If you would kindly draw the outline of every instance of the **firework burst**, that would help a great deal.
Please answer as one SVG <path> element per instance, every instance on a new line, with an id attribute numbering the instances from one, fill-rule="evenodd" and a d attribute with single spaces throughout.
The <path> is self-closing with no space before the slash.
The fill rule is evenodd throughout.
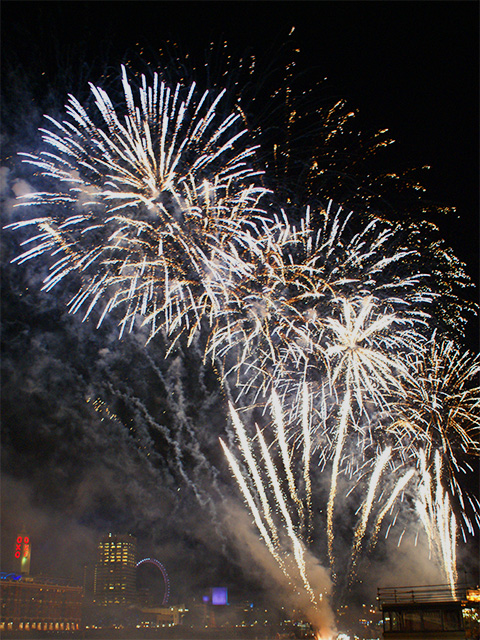
<path id="1" fill-rule="evenodd" d="M 429 341 L 421 344 L 421 348 L 407 355 L 405 365 L 409 367 L 409 374 L 404 381 L 405 396 L 391 404 L 391 411 L 395 419 L 387 431 L 396 435 L 399 450 L 404 459 L 414 463 L 418 457 L 418 452 L 422 451 L 427 460 L 432 460 L 438 451 L 442 456 L 442 481 L 449 487 L 450 501 L 458 501 L 462 534 L 464 526 L 469 533 L 473 533 L 472 519 L 478 521 L 478 506 L 473 503 L 471 498 L 463 494 L 458 475 L 471 472 L 472 468 L 467 459 L 480 456 L 479 418 L 480 406 L 480 388 L 477 383 L 480 372 L 480 357 L 462 350 L 451 340 L 440 340 L 434 335 Z"/>
<path id="2" fill-rule="evenodd" d="M 397 408 L 401 416 L 394 427 L 405 427 L 412 441 L 425 442 L 427 456 L 437 447 L 441 450 L 449 466 L 459 470 L 458 452 L 468 455 L 480 456 L 480 427 L 477 421 L 480 404 L 480 388 L 477 383 L 480 372 L 480 358 L 466 351 L 462 352 L 452 340 L 438 340 L 434 335 L 421 349 L 410 353 L 407 362 L 412 372 L 408 379 L 405 399 L 399 403 Z"/>
<path id="3" fill-rule="evenodd" d="M 295 394 L 290 398 L 293 411 L 297 405 L 303 383 L 320 381 L 320 393 L 332 353 L 329 338 L 338 326 L 333 319 L 342 299 L 359 300 L 370 297 L 398 324 L 402 324 L 404 339 L 408 328 L 412 333 L 427 323 L 429 309 L 436 295 L 428 286 L 426 276 L 412 267 L 416 253 L 405 245 L 399 228 L 377 219 L 359 221 L 331 203 L 327 209 L 317 214 L 314 226 L 309 207 L 298 225 L 291 225 L 285 215 L 263 224 L 251 272 L 255 277 L 249 281 L 239 280 L 234 304 L 225 307 L 221 321 L 212 333 L 209 352 L 227 361 L 227 374 L 235 374 L 235 386 L 247 395 L 252 392 L 253 402 L 261 394 L 267 397 L 273 388 Z"/>
<path id="4" fill-rule="evenodd" d="M 246 236 L 241 227 L 254 213 L 265 190 L 258 185 L 258 173 L 249 166 L 255 148 L 238 144 L 247 131 L 239 126 L 239 115 L 232 114 L 222 120 L 216 110 L 224 95 L 197 94 L 195 86 L 169 88 L 155 75 L 150 86 L 143 76 L 136 100 L 124 68 L 122 78 L 126 111 L 123 119 L 101 87 L 91 86 L 101 123 L 98 127 L 72 95 L 66 107 L 68 119 L 61 123 L 48 117 L 54 130 L 44 130 L 44 142 L 51 149 L 36 156 L 24 154 L 26 161 L 36 167 L 44 177 L 55 179 L 60 191 L 33 193 L 26 197 L 26 205 L 60 211 L 57 216 L 38 217 L 12 226 L 35 225 L 41 233 L 26 242 L 35 245 L 18 257 L 19 263 L 45 253 L 57 257 L 43 286 L 48 291 L 72 271 L 80 273 L 83 283 L 69 304 L 73 312 L 85 308 L 85 318 L 100 301 L 105 305 L 99 323 L 105 314 L 120 306 L 124 308 L 122 327 L 132 326 L 137 315 L 149 316 L 154 334 L 159 324 L 172 333 L 219 309 L 224 279 L 231 269 L 235 251 L 253 242 L 251 235 Z"/>

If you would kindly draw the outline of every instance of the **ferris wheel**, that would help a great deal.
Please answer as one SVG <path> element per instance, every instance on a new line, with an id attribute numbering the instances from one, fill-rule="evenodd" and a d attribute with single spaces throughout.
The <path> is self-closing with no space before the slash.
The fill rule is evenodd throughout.
<path id="1" fill-rule="evenodd" d="M 157 560 L 153 558 L 148 557 L 141 560 L 136 564 L 136 568 L 144 564 L 150 564 L 158 568 L 162 575 L 164 583 L 164 593 L 162 602 L 162 606 L 166 606 L 168 602 L 170 591 L 170 585 L 168 575 L 165 568 L 162 563 Z"/>

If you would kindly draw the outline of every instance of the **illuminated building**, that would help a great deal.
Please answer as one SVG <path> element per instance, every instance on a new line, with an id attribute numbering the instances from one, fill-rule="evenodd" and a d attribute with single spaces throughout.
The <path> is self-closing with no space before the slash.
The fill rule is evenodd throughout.
<path id="1" fill-rule="evenodd" d="M 228 605 L 228 589 L 225 587 L 214 587 L 210 589 L 210 594 L 202 596 L 202 601 L 207 604 L 207 603 L 218 606 L 221 605 Z"/>
<path id="2" fill-rule="evenodd" d="M 31 545 L 30 537 L 23 530 L 22 533 L 16 536 L 14 555 L 15 561 L 15 569 L 23 575 L 28 576 L 30 573 Z"/>
<path id="3" fill-rule="evenodd" d="M 80 627 L 83 593 L 82 587 L 76 586 L 68 586 L 44 581 L 39 581 L 12 574 L 2 575 L 0 631 L 77 631 Z"/>
<path id="4" fill-rule="evenodd" d="M 474 640 L 480 638 L 480 590 L 478 587 L 474 589 L 472 588 L 466 590 L 466 599 L 463 603 L 464 606 L 463 611 L 463 617 L 466 635 L 469 640 Z"/>
<path id="5" fill-rule="evenodd" d="M 105 605 L 127 605 L 135 602 L 136 598 L 136 538 L 128 534 L 118 535 L 110 533 L 99 542 L 97 553 L 97 562 L 95 566 L 94 583 L 94 600 L 96 604 Z"/>

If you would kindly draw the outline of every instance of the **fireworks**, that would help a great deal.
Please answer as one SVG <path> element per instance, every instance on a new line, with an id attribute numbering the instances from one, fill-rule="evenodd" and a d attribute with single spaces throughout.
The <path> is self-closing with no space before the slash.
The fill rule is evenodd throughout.
<path id="1" fill-rule="evenodd" d="M 453 595 L 455 593 L 456 569 L 456 560 L 455 556 L 456 550 L 457 525 L 455 516 L 452 510 L 449 497 L 442 485 L 441 462 L 439 451 L 435 451 L 434 474 L 434 479 L 427 465 L 424 452 L 420 450 L 419 457 L 421 466 L 422 480 L 419 492 L 419 497 L 416 504 L 419 515 L 427 533 L 431 552 L 433 551 L 441 561 Z"/>
<path id="2" fill-rule="evenodd" d="M 449 487 L 450 499 L 458 502 L 459 525 L 465 538 L 464 529 L 473 535 L 472 519 L 478 521 L 478 506 L 473 504 L 470 497 L 465 496 L 458 479 L 460 473 L 464 474 L 471 470 L 467 458 L 479 455 L 479 428 L 480 390 L 478 383 L 480 368 L 479 357 L 467 352 L 462 352 L 451 340 L 439 341 L 434 335 L 421 349 L 407 355 L 405 361 L 411 373 L 405 379 L 405 396 L 391 404 L 391 412 L 395 419 L 388 431 L 397 435 L 398 448 L 405 460 L 415 461 L 420 450 L 431 462 L 438 452 L 443 456 L 442 479 Z"/>
<path id="3" fill-rule="evenodd" d="M 420 352 L 410 354 L 411 362 L 409 363 L 414 374 L 408 378 L 408 388 L 405 400 L 397 406 L 401 416 L 397 422 L 407 430 L 413 441 L 424 439 L 428 455 L 434 447 L 439 447 L 446 459 L 448 466 L 458 470 L 462 463 L 457 458 L 457 452 L 473 455 L 480 455 L 479 425 L 476 419 L 478 415 L 480 399 L 480 390 L 478 386 L 478 376 L 480 372 L 480 358 L 467 352 L 461 352 L 456 344 L 450 340 L 440 342 L 433 336 Z"/>
<path id="4" fill-rule="evenodd" d="M 360 231 L 352 233 L 352 215 L 330 205 L 327 209 L 316 214 L 322 227 L 316 230 L 312 226 L 310 208 L 297 226 L 291 226 L 285 218 L 277 218 L 273 224 L 263 226 L 257 250 L 261 250 L 251 270 L 255 277 L 248 282 L 241 281 L 237 299 L 242 301 L 226 307 L 222 316 L 223 326 L 217 327 L 211 339 L 210 353 L 224 357 L 232 350 L 234 363 L 230 371 L 237 374 L 236 384 L 246 392 L 255 387 L 268 396 L 273 379 L 277 388 L 284 386 L 291 392 L 296 380 L 295 396 L 298 400 L 303 382 L 326 370 L 333 351 L 331 335 L 339 332 L 339 321 L 332 318 L 339 307 L 351 316 L 354 307 L 365 298 L 372 298 L 367 316 L 375 304 L 385 309 L 397 310 L 397 316 L 384 314 L 405 328 L 412 328 L 425 322 L 425 310 L 435 297 L 421 273 L 411 273 L 408 260 L 417 253 L 405 247 L 398 229 L 379 220 L 356 223 Z M 391 269 L 395 270 L 395 278 L 388 280 Z M 343 334 L 351 329 L 347 325 Z"/>
<path id="5" fill-rule="evenodd" d="M 171 334 L 217 310 L 221 307 L 217 299 L 223 290 L 223 282 L 232 268 L 229 261 L 239 270 L 235 255 L 245 243 L 253 243 L 253 237 L 244 233 L 241 223 L 253 215 L 265 190 L 256 183 L 258 173 L 248 166 L 255 149 L 238 145 L 246 131 L 239 126 L 239 114 L 220 119 L 216 109 L 223 96 L 197 95 L 195 86 L 169 88 L 155 75 L 149 87 L 143 77 L 137 103 L 124 68 L 122 78 L 126 111 L 123 122 L 106 93 L 100 87 L 90 86 L 103 124 L 98 127 L 72 95 L 65 109 L 70 119 L 61 123 L 49 118 L 55 130 L 44 130 L 44 141 L 50 150 L 35 156 L 24 154 L 26 161 L 59 184 L 61 192 L 38 192 L 26 197 L 26 205 L 48 208 L 48 216 L 19 223 L 13 226 L 36 225 L 41 233 L 29 241 L 36 244 L 17 259 L 22 262 L 42 254 L 63 255 L 51 267 L 43 288 L 48 291 L 74 270 L 82 275 L 83 284 L 70 302 L 72 313 L 86 307 L 85 318 L 101 300 L 104 307 L 99 323 L 107 313 L 120 306 L 124 307 L 122 329 L 133 325 L 137 314 L 148 315 L 155 333 L 158 322 Z M 60 210 L 54 218 L 51 210 Z"/>
<path id="6" fill-rule="evenodd" d="M 233 407 L 230 410 L 241 453 L 255 488 L 255 494 L 253 495 L 237 462 L 225 444 L 221 442 L 232 470 L 261 535 L 292 587 L 298 590 L 300 583 L 308 594 L 314 607 L 318 607 L 322 595 L 315 592 L 308 576 L 305 558 L 306 548 L 302 538 L 303 523 L 306 519 L 304 511 L 310 503 L 308 484 L 305 500 L 300 500 L 292 471 L 291 452 L 286 444 L 281 407 L 277 396 L 273 395 L 271 401 L 276 431 L 276 439 L 275 444 L 278 448 L 282 465 L 276 465 L 273 458 L 274 454 L 269 448 L 262 433 L 257 427 L 256 438 L 260 451 L 257 455 L 253 453 L 254 442 L 246 435 L 245 429 Z M 303 457 L 305 474 L 308 478 L 308 435 L 304 440 L 304 453 Z M 282 488 L 282 475 L 286 480 L 288 491 L 287 495 Z M 291 507 L 299 518 L 294 522 Z M 286 549 L 283 535 L 285 531 L 288 541 Z M 274 522 L 273 513 L 277 514 L 280 522 Z M 257 507 L 255 497 L 261 504 Z"/>
<path id="7" fill-rule="evenodd" d="M 198 92 L 196 85 L 168 87 L 155 73 L 150 86 L 143 76 L 137 94 L 123 68 L 122 81 L 125 106 L 123 113 L 100 87 L 91 86 L 97 111 L 90 116 L 73 96 L 68 99 L 66 121 L 49 120 L 53 129 L 44 131 L 45 152 L 24 158 L 59 188 L 26 195 L 24 205 L 40 210 L 41 216 L 15 223 L 12 227 L 36 226 L 40 233 L 24 243 L 29 247 L 16 260 L 20 262 L 46 255 L 55 257 L 43 287 L 48 291 L 76 271 L 82 283 L 68 305 L 73 313 L 83 308 L 85 319 L 101 304 L 98 323 L 119 307 L 121 332 L 132 327 L 139 316 L 149 328 L 151 339 L 163 331 L 172 346 L 186 333 L 187 346 L 202 332 L 206 333 L 204 356 L 212 359 L 223 373 L 223 382 L 236 401 L 230 412 L 238 453 L 221 441 L 228 463 L 263 542 L 294 589 L 308 594 L 311 606 L 320 607 L 322 595 L 311 579 L 306 560 L 316 521 L 312 481 L 319 468 L 329 484 L 324 502 L 328 560 L 335 576 L 336 507 L 345 488 L 361 496 L 351 543 L 350 582 L 363 547 L 374 548 L 383 522 L 407 490 L 414 497 L 418 516 L 451 584 L 455 581 L 455 547 L 458 525 L 451 506 L 458 501 L 467 530 L 473 531 L 472 520 L 465 516 L 464 499 L 457 476 L 465 467 L 464 457 L 478 454 L 479 360 L 435 332 L 435 315 L 444 303 L 457 312 L 462 304 L 451 292 L 465 274 L 442 244 L 422 236 L 422 225 L 403 225 L 333 205 L 297 208 L 280 204 L 264 185 L 256 148 L 245 126 L 244 112 L 220 113 L 224 92 Z M 264 428 L 242 421 L 257 405 L 263 409 Z M 431 482 L 431 458 L 435 458 L 435 482 Z M 472 503 L 473 520 L 478 519 L 478 506 Z M 446 472 L 440 463 L 440 451 L 445 458 Z M 431 263 L 439 265 L 433 277 Z"/>

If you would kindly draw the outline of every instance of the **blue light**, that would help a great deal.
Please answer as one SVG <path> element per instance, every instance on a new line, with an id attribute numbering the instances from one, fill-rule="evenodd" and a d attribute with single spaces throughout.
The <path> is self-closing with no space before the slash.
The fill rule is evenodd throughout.
<path id="1" fill-rule="evenodd" d="M 3 580 L 16 581 L 20 581 L 22 578 L 22 576 L 17 574 L 12 573 L 0 572 L 0 579 Z"/>
<path id="2" fill-rule="evenodd" d="M 212 605 L 228 605 L 228 592 L 227 588 L 223 587 L 215 587 L 211 589 Z"/>

